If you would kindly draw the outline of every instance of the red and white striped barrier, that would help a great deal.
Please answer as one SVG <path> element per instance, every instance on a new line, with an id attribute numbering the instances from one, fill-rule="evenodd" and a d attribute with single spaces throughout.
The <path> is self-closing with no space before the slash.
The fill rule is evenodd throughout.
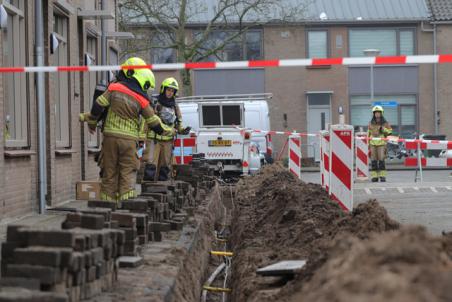
<path id="1" fill-rule="evenodd" d="M 0 73 L 14 73 L 53 72 L 91 72 L 148 68 L 155 70 L 171 70 L 194 69 L 225 69 L 248 68 L 288 67 L 318 66 L 333 65 L 353 66 L 354 65 L 393 65 L 416 64 L 435 64 L 452 63 L 452 54 L 441 54 L 439 55 L 427 55 L 372 57 L 351 57 L 300 59 L 284 59 L 245 61 L 215 62 L 194 62 L 161 64 L 151 64 L 139 66 L 104 65 L 104 66 L 89 65 L 77 66 L 46 66 L 38 67 L 34 66 L 20 67 L 0 67 Z"/>
<path id="2" fill-rule="evenodd" d="M 344 211 L 352 211 L 353 207 L 353 169 L 354 147 L 354 130 L 353 126 L 347 125 L 332 125 L 330 131 L 330 158 L 329 162 L 330 172 L 330 194 L 332 199 L 336 201 Z"/>
<path id="3" fill-rule="evenodd" d="M 369 170 L 369 151 L 368 140 L 367 136 L 358 136 L 355 138 L 356 162 L 356 177 L 359 178 L 364 179 L 368 179 L 370 175 Z"/>
<path id="4" fill-rule="evenodd" d="M 191 163 L 193 154 L 197 152 L 195 151 L 196 145 L 196 138 L 192 137 L 187 137 L 185 138 L 177 138 L 174 143 L 174 156 L 177 164 L 187 164 Z"/>
<path id="5" fill-rule="evenodd" d="M 406 149 L 413 150 L 418 150 L 419 152 L 422 150 L 452 150 L 452 141 L 428 140 L 421 140 L 406 140 L 405 145 Z M 425 167 L 452 167 L 452 158 L 443 157 L 439 158 L 435 157 L 429 157 L 425 158 L 418 155 L 418 157 L 409 157 L 405 158 L 405 166 L 409 166 L 414 167 L 418 166 Z M 419 166 L 419 159 L 421 164 Z"/>
<path id="6" fill-rule="evenodd" d="M 266 144 L 267 148 L 266 153 L 268 157 L 272 157 L 273 153 L 272 134 L 268 134 L 264 137 L 266 137 Z"/>
<path id="7" fill-rule="evenodd" d="M 321 131 L 320 134 L 320 165 L 321 181 L 321 185 L 325 188 L 327 192 L 329 192 L 330 170 L 329 162 L 330 150 L 330 135 L 329 131 Z"/>
<path id="8" fill-rule="evenodd" d="M 289 157 L 288 161 L 289 171 L 292 173 L 300 179 L 301 179 L 301 137 L 300 137 L 296 135 L 291 135 L 289 138 L 289 149 L 288 147 Z"/>

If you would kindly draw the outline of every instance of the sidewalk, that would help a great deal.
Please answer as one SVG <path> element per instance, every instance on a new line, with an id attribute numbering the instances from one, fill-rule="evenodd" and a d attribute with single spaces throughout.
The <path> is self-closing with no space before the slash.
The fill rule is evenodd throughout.
<path id="1" fill-rule="evenodd" d="M 407 167 L 402 164 L 396 164 L 386 163 L 386 169 L 389 171 L 416 171 L 417 167 Z M 301 167 L 301 172 L 320 172 L 320 167 Z M 451 170 L 452 172 L 452 168 L 446 167 L 440 167 L 436 168 L 430 167 L 425 168 L 424 166 L 423 170 L 425 171 L 434 170 Z"/>

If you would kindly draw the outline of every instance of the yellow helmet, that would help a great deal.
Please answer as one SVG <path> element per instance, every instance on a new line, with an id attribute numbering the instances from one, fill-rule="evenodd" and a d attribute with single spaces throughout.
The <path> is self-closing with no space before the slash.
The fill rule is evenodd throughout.
<path id="1" fill-rule="evenodd" d="M 147 68 L 141 68 L 139 69 L 124 69 L 123 71 L 126 77 L 131 78 L 135 78 L 138 82 L 144 92 L 145 91 L 155 88 L 155 77 L 151 69 Z M 143 66 L 148 64 L 142 59 L 137 57 L 133 57 L 126 60 L 121 66 Z"/>
<path id="2" fill-rule="evenodd" d="M 179 91 L 179 86 L 177 81 L 175 78 L 171 77 L 167 78 L 162 82 L 160 89 L 160 94 L 163 94 L 166 88 L 171 88 L 175 90 L 174 96 L 175 94 L 176 96 L 178 89 Z"/>
<path id="3" fill-rule="evenodd" d="M 373 113 L 376 112 L 381 112 L 383 115 L 384 111 L 384 110 L 382 106 L 377 105 L 373 107 L 372 111 Z"/>

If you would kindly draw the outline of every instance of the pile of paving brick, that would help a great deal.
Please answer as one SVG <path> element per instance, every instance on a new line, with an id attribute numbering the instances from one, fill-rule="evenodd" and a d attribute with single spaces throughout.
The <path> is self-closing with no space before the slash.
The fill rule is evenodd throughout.
<path id="1" fill-rule="evenodd" d="M 139 256 L 141 248 L 150 241 L 162 241 L 162 232 L 181 230 L 189 215 L 193 214 L 195 203 L 195 190 L 189 183 L 181 181 L 155 182 L 142 183 L 142 194 L 137 198 L 118 203 L 102 201 L 88 201 L 88 208 L 64 208 L 68 213 L 60 229 L 41 229 L 34 227 L 8 226 L 7 241 L 2 244 L 2 279 L 0 279 L 0 301 L 78 301 L 91 298 L 104 291 L 110 291 L 117 280 L 118 267 L 135 267 L 144 261 Z"/>
<path id="2" fill-rule="evenodd" d="M 123 231 L 112 229 L 102 229 L 94 230 L 79 228 L 68 230 L 19 226 L 9 225 L 7 231 L 7 241 L 2 244 L 2 260 L 1 264 L 2 272 L 0 301 L 77 301 L 90 298 L 102 292 L 111 290 L 117 280 L 118 266 L 116 261 L 124 249 L 125 235 Z"/>

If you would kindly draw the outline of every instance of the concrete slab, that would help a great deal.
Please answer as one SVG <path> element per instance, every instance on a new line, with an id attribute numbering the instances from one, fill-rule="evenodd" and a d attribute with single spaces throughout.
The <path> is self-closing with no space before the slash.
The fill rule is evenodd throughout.
<path id="1" fill-rule="evenodd" d="M 118 259 L 119 265 L 119 267 L 124 268 L 134 268 L 139 266 L 143 264 L 144 261 L 142 257 L 137 256 L 133 257 L 129 256 L 123 256 Z"/>
<path id="2" fill-rule="evenodd" d="M 290 260 L 286 261 L 281 261 L 277 263 L 261 268 L 260 268 L 255 272 L 259 275 L 264 276 L 276 276 L 293 275 L 299 272 L 306 264 L 306 260 Z"/>

